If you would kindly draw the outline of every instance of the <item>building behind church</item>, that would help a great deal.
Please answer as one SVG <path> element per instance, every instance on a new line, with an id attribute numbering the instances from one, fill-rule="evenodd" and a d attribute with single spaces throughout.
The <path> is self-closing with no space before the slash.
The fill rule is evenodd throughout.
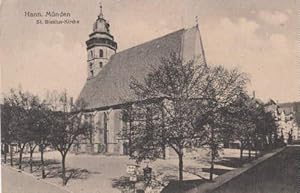
<path id="1" fill-rule="evenodd" d="M 274 118 L 275 118 L 276 124 L 278 128 L 277 132 L 278 136 L 283 136 L 285 142 L 287 143 L 289 136 L 290 135 L 291 135 L 293 140 L 300 140 L 300 102 L 280 103 L 278 103 L 273 100 L 269 100 L 265 105 L 265 109 L 267 112 L 271 112 Z"/>
<path id="2" fill-rule="evenodd" d="M 288 132 L 291 132 L 292 135 L 294 140 L 300 140 L 300 102 L 292 102 L 288 103 L 282 103 L 278 104 L 279 106 L 279 112 L 281 120 L 281 125 L 280 125 L 284 133 L 283 133 L 285 137 L 287 136 Z"/>
<path id="3" fill-rule="evenodd" d="M 119 52 L 117 52 L 117 43 L 114 39 L 114 37 L 110 31 L 110 25 L 104 17 L 101 6 L 100 13 L 93 26 L 93 30 L 86 42 L 87 50 L 87 80 L 77 100 L 82 101 L 85 105 L 84 109 L 87 119 L 89 119 L 93 126 L 92 131 L 90 136 L 74 145 L 73 151 L 78 152 L 84 152 L 114 154 L 128 154 L 128 144 L 118 136 L 122 129 L 126 126 L 126 122 L 122 121 L 121 112 L 122 105 L 127 102 L 132 102 L 136 101 L 134 93 L 130 90 L 129 85 L 132 77 L 139 81 L 143 81 L 144 77 L 152 70 L 151 66 L 159 65 L 162 57 L 168 57 L 172 52 L 177 54 L 181 58 L 183 62 L 192 60 L 199 63 L 204 61 L 203 54 L 203 49 L 198 25 L 187 29 L 181 29 L 158 38 Z"/>

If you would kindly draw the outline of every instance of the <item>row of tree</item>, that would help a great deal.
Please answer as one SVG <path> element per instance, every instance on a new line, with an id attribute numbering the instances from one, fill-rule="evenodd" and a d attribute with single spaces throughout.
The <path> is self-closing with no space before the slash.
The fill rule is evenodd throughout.
<path id="1" fill-rule="evenodd" d="M 179 180 L 183 180 L 183 163 L 184 149 L 198 147 L 208 147 L 211 160 L 210 179 L 212 181 L 215 160 L 219 156 L 219 152 L 227 142 L 236 140 L 240 141 L 241 159 L 245 148 L 254 151 L 275 148 L 279 143 L 277 128 L 274 118 L 270 112 L 266 112 L 263 103 L 246 94 L 246 86 L 249 80 L 246 75 L 236 70 L 228 70 L 221 66 L 208 66 L 204 64 L 196 64 L 192 61 L 188 62 L 184 62 L 174 53 L 167 58 L 163 58 L 160 65 L 152 66 L 153 71 L 147 75 L 143 81 L 139 81 L 133 78 L 131 82 L 130 87 L 135 94 L 138 102 L 130 103 L 123 108 L 123 117 L 127 123 L 120 135 L 129 142 L 130 156 L 138 161 L 146 159 L 153 160 L 164 155 L 166 147 L 172 148 L 178 156 L 179 164 Z"/>
<path id="2" fill-rule="evenodd" d="M 249 80 L 246 75 L 236 70 L 228 70 L 221 66 L 208 66 L 204 64 L 196 64 L 192 61 L 184 62 L 174 53 L 169 57 L 161 59 L 161 63 L 152 67 L 153 71 L 147 75 L 143 81 L 139 81 L 133 78 L 129 87 L 135 94 L 136 98 L 135 102 L 129 101 L 124 103 L 122 117 L 128 123 L 121 133 L 121 137 L 128 141 L 130 157 L 139 161 L 146 159 L 152 160 L 165 155 L 166 148 L 172 148 L 178 156 L 179 164 L 179 179 L 183 180 L 183 163 L 184 149 L 198 147 L 205 147 L 209 149 L 210 159 L 210 177 L 212 181 L 215 161 L 225 143 L 236 140 L 240 142 L 241 159 L 245 149 L 257 151 L 275 148 L 281 145 L 283 140 L 277 135 L 277 125 L 271 112 L 267 112 L 263 103 L 246 94 L 246 86 Z M 18 90 L 13 90 L 4 97 L 4 102 L 2 106 L 1 139 L 5 147 L 17 145 L 19 149 L 19 168 L 22 169 L 22 157 L 25 146 L 29 146 L 30 158 L 30 167 L 32 172 L 32 155 L 37 146 L 41 154 L 42 177 L 45 177 L 44 161 L 43 156 L 45 148 L 49 146 L 59 151 L 62 157 L 62 167 L 63 185 L 67 182 L 65 174 L 65 163 L 66 157 L 73 143 L 81 136 L 89 136 L 89 132 L 92 132 L 91 126 L 81 109 L 84 107 L 84 102 L 79 102 L 71 108 L 67 99 L 66 93 L 49 95 L 46 100 L 41 100 L 38 96 Z M 13 159 L 13 152 L 10 150 L 11 164 Z M 6 148 L 4 148 L 4 158 L 6 163 Z"/>
<path id="3" fill-rule="evenodd" d="M 32 172 L 33 162 L 33 154 L 37 147 L 39 147 L 40 154 L 41 170 L 42 178 L 46 178 L 44 163 L 44 152 L 47 147 L 57 150 L 61 154 L 62 162 L 62 172 L 63 184 L 66 185 L 65 164 L 66 156 L 75 140 L 81 135 L 87 135 L 89 124 L 84 120 L 82 113 L 75 113 L 70 112 L 70 105 L 67 99 L 66 92 L 60 93 L 48 94 L 45 100 L 41 100 L 39 97 L 28 92 L 24 92 L 20 89 L 18 90 L 11 90 L 4 98 L 1 108 L 1 132 L 2 152 L 4 155 L 4 163 L 6 163 L 8 151 L 10 154 L 10 163 L 13 167 L 13 151 L 14 147 L 18 146 L 19 155 L 18 168 L 22 170 L 22 160 L 25 148 L 28 147 L 30 156 L 29 158 L 30 172 Z M 73 104 L 72 110 L 78 110 Z"/>

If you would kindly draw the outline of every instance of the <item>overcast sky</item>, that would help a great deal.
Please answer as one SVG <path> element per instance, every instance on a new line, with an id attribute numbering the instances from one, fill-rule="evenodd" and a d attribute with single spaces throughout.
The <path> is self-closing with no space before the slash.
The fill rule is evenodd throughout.
<path id="1" fill-rule="evenodd" d="M 250 75 L 251 81 L 249 91 L 256 90 L 256 96 L 264 100 L 271 98 L 277 101 L 282 102 L 299 100 L 299 85 L 300 79 L 296 59 L 296 45 L 297 7 L 296 0 L 208 0 L 102 0 L 104 16 L 111 23 L 111 31 L 118 43 L 118 52 L 125 49 L 182 28 L 195 25 L 195 16 L 199 17 L 199 23 L 208 63 L 213 64 L 222 64 L 228 67 L 237 67 Z M 86 49 L 85 42 L 92 30 L 92 26 L 99 12 L 99 1 L 93 0 L 10 0 L 0 0 L 0 58 L 2 90 L 6 91 L 12 87 L 16 88 L 21 84 L 23 89 L 42 95 L 47 90 L 61 90 L 65 88 L 76 98 L 84 84 L 87 76 L 86 71 Z M 71 13 L 71 19 L 79 20 L 80 24 L 66 25 L 38 25 L 34 23 L 37 18 L 30 18 L 23 16 L 26 11 L 32 12 L 59 11 Z"/>

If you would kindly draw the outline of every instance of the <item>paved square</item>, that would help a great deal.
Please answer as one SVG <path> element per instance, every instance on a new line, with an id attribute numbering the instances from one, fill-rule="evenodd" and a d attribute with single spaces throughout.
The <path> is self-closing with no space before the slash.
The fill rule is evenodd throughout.
<path id="1" fill-rule="evenodd" d="M 69 153 L 67 157 L 66 164 L 67 169 L 68 183 L 65 188 L 75 193 L 82 193 L 86 192 L 95 193 L 118 193 L 127 188 L 124 180 L 128 175 L 126 172 L 126 168 L 127 164 L 135 164 L 135 160 L 131 160 L 126 156 L 113 156 L 97 155 L 79 154 L 77 155 Z M 208 178 L 209 165 L 208 160 L 207 151 L 203 149 L 193 152 L 187 153 L 184 160 L 184 179 L 188 180 L 195 179 Z M 169 180 L 178 180 L 178 161 L 177 157 L 173 157 L 166 160 L 159 159 L 148 164 L 153 168 L 153 175 L 161 185 L 167 185 Z M 60 178 L 61 170 L 61 158 L 59 153 L 55 151 L 51 152 L 46 152 L 44 156 L 46 163 L 46 181 L 62 187 L 62 179 Z M 227 159 L 231 159 L 238 160 L 239 150 L 233 150 L 225 149 L 223 153 L 222 158 L 219 163 L 215 165 L 216 170 L 216 174 L 214 177 L 231 170 L 235 167 L 232 161 L 226 162 Z M 40 164 L 39 160 L 41 155 L 37 152 L 34 156 L 34 160 L 33 175 L 39 178 L 41 177 Z M 25 154 L 24 159 L 24 171 L 29 172 L 28 158 L 29 154 Z M 140 169 L 141 171 L 146 165 L 142 162 Z M 5 180 L 8 176 L 3 176 Z"/>

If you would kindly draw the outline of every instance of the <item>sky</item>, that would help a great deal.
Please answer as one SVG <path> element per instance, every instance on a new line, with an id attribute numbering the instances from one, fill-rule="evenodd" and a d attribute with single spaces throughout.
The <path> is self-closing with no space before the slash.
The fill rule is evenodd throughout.
<path id="1" fill-rule="evenodd" d="M 265 101 L 271 98 L 279 102 L 300 101 L 300 67 L 297 62 L 297 33 L 298 6 L 295 0 L 192 0 L 102 0 L 104 17 L 110 22 L 112 34 L 118 44 L 118 52 L 182 28 L 192 27 L 196 24 L 195 17 L 197 16 L 206 55 L 207 63 L 213 65 L 223 65 L 229 68 L 236 67 L 249 75 L 251 82 L 248 86 L 249 92 L 255 91 L 257 97 Z M 0 0 L 0 53 L 1 75 L 1 90 L 5 93 L 11 88 L 17 88 L 21 86 L 23 90 L 27 90 L 36 94 L 44 95 L 47 90 L 59 90 L 67 89 L 69 94 L 76 98 L 85 83 L 87 75 L 86 64 L 87 57 L 85 42 L 92 31 L 92 26 L 99 13 L 99 1 L 92 0 Z M 72 15 L 69 19 L 79 20 L 79 24 L 44 25 L 36 24 L 37 18 L 26 17 L 24 12 L 47 12 L 45 11 L 68 12 Z"/>

